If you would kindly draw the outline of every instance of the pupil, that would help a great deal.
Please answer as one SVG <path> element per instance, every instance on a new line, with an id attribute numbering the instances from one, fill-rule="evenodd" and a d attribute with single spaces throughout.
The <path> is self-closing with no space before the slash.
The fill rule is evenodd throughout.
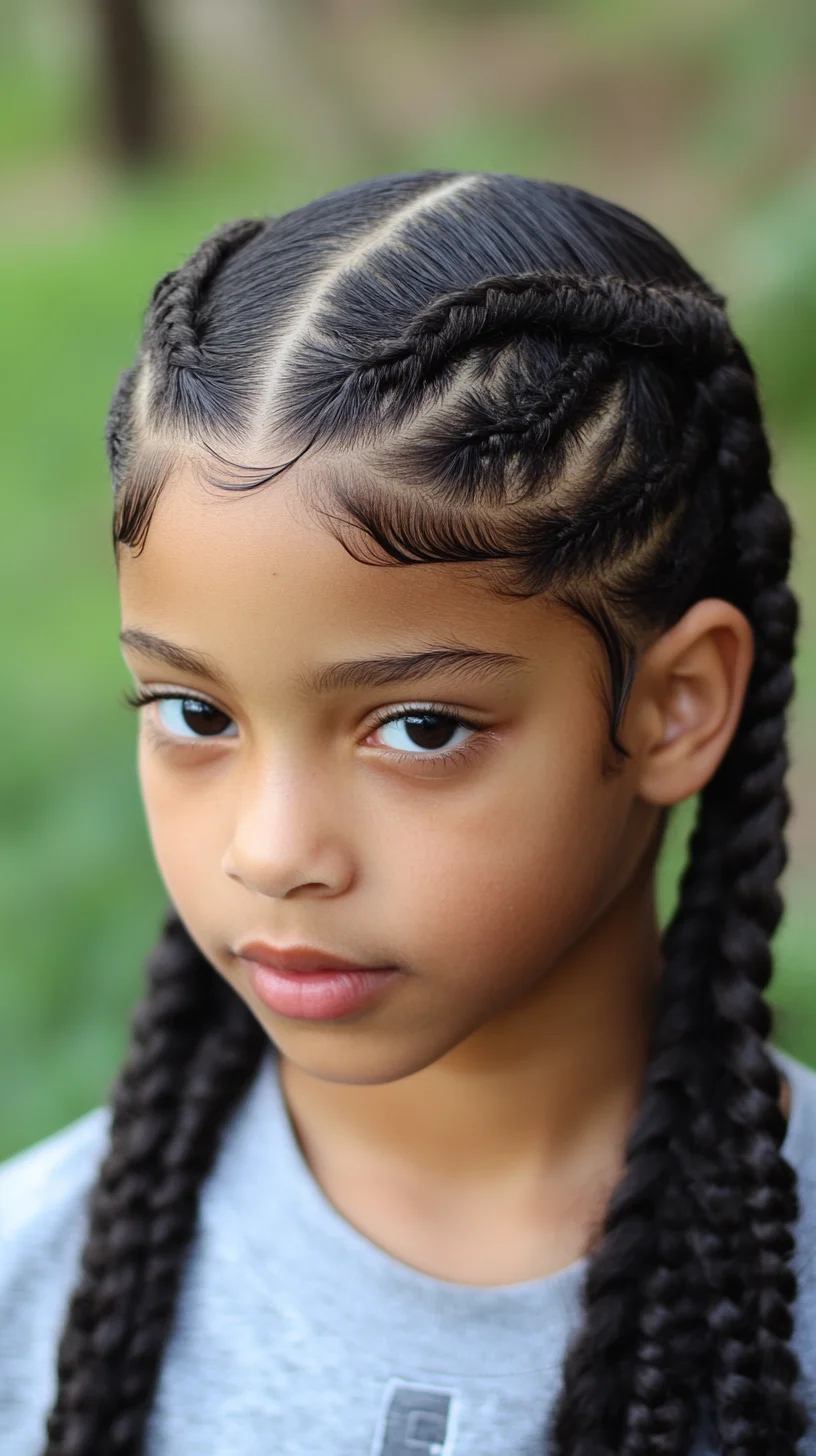
<path id="1" fill-rule="evenodd" d="M 227 715 L 211 706 L 197 700 L 185 700 L 182 707 L 182 716 L 187 726 L 196 733 L 207 736 L 212 736 L 222 732 L 229 722 Z"/>
<path id="2" fill-rule="evenodd" d="M 440 714 L 414 714 L 406 716 L 406 728 L 412 738 L 418 746 L 431 749 L 438 749 L 444 747 L 450 736 L 453 720 Z"/>

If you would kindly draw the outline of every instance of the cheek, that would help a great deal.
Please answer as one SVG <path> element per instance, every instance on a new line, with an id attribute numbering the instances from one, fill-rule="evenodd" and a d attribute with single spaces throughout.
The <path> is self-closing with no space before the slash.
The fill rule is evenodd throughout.
<path id="1" fill-rule="evenodd" d="M 523 971 L 556 960 L 589 924 L 621 866 L 627 797 L 615 783 L 602 780 L 596 769 L 591 775 L 529 774 L 514 783 L 507 781 L 481 803 L 471 803 L 463 813 L 431 815 L 423 832 L 415 831 L 400 865 L 402 893 L 388 892 L 393 904 L 401 902 L 400 920 L 407 944 L 416 947 L 417 962 L 437 967 L 447 979 L 458 973 L 472 985 L 474 977 L 495 980 L 497 966 Z"/>
<path id="2" fill-rule="evenodd" d="M 194 935 L 197 922 L 206 917 L 208 907 L 213 905 L 223 848 L 220 844 L 221 830 L 217 796 L 205 791 L 194 791 L 184 781 L 184 774 L 168 773 L 155 753 L 142 744 L 139 751 L 139 778 L 145 814 L 155 860 L 171 900 Z"/>

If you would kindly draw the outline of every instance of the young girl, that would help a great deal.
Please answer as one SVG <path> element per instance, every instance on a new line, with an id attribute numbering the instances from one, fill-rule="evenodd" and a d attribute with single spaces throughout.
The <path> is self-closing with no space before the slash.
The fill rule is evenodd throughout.
<path id="1" fill-rule="evenodd" d="M 716 294 L 661 235 L 626 211 L 570 187 L 500 175 L 423 174 L 368 180 L 283 216 L 224 227 L 154 289 L 137 364 L 121 378 L 108 425 L 123 643 L 140 718 L 140 780 L 156 858 L 172 903 L 112 1101 L 7 1163 L 0 1174 L 0 1449 L 10 1456 L 468 1456 L 813 1456 L 809 1419 L 816 1333 L 816 1075 L 767 1045 L 771 936 L 781 916 L 786 718 L 797 612 L 789 586 L 790 518 L 774 492 L 752 368 Z M 660 936 L 654 872 L 670 807 L 701 794 L 675 918 Z"/>

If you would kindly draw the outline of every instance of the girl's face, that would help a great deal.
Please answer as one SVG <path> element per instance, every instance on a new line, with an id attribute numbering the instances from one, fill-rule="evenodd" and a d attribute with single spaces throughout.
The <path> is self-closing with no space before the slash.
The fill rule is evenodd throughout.
<path id="1" fill-rule="evenodd" d="M 467 565 L 371 566 L 354 560 L 301 504 L 294 469 L 280 481 L 246 494 L 206 490 L 189 467 L 173 475 L 160 497 L 142 555 L 123 547 L 118 564 L 124 629 L 158 641 L 123 640 L 126 659 L 141 688 L 175 695 L 141 709 L 140 781 L 157 862 L 174 905 L 199 948 L 245 1001 L 283 1054 L 314 1075 L 351 1084 L 385 1082 L 425 1068 L 511 1012 L 535 1005 L 548 978 L 628 884 L 652 837 L 658 811 L 637 795 L 632 765 L 604 774 L 608 748 L 603 651 L 585 625 L 543 600 L 501 600 Z M 274 947 L 311 946 L 365 966 L 399 968 L 364 1008 L 339 1018 L 310 1020 L 272 1010 L 258 997 L 241 947 L 259 939 Z M 471 653 L 368 683 L 337 664 L 453 649 Z"/>

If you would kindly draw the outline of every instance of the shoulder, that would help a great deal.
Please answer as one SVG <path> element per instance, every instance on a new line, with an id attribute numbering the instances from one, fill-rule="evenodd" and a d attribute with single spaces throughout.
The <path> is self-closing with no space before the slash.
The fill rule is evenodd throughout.
<path id="1" fill-rule="evenodd" d="M 804 1394 L 811 1413 L 811 1420 L 816 1422 L 816 1072 L 796 1058 L 772 1048 L 772 1055 L 790 1085 L 790 1107 L 787 1132 L 782 1150 L 786 1159 L 796 1172 L 799 1206 L 793 1267 L 798 1281 L 794 1321 L 794 1342 L 804 1377 Z"/>
<path id="2" fill-rule="evenodd" d="M 5 1308 L 10 1297 L 37 1296 L 37 1284 L 50 1285 L 56 1269 L 64 1265 L 84 1232 L 88 1195 L 94 1183 L 107 1141 L 110 1111 L 102 1106 L 0 1164 L 0 1312 Z"/>
<path id="3" fill-rule="evenodd" d="M 79 1271 L 79 1261 L 86 1230 L 88 1197 L 106 1148 L 110 1111 L 102 1106 L 0 1164 L 0 1448 L 22 1456 L 35 1456 L 43 1447 L 44 1419 L 56 1389 L 55 1361 L 60 1332 Z"/>
<path id="4" fill-rule="evenodd" d="M 788 1082 L 790 1090 L 790 1101 L 787 1132 L 783 1146 L 784 1155 L 805 1182 L 816 1181 L 816 1071 L 801 1061 L 777 1048 L 770 1048 L 773 1058 Z"/>
<path id="5" fill-rule="evenodd" d="M 35 1241 L 65 1208 L 84 1195 L 93 1183 L 106 1142 L 109 1123 L 109 1109 L 98 1107 L 64 1128 L 0 1163 L 0 1268 L 3 1255 L 12 1243 Z"/>
<path id="6" fill-rule="evenodd" d="M 783 1155 L 796 1172 L 800 1206 L 798 1252 L 800 1266 L 811 1262 L 816 1254 L 816 1071 L 799 1060 L 775 1048 L 771 1048 L 773 1057 L 789 1084 L 790 1100 L 787 1131 L 782 1148 Z"/>

